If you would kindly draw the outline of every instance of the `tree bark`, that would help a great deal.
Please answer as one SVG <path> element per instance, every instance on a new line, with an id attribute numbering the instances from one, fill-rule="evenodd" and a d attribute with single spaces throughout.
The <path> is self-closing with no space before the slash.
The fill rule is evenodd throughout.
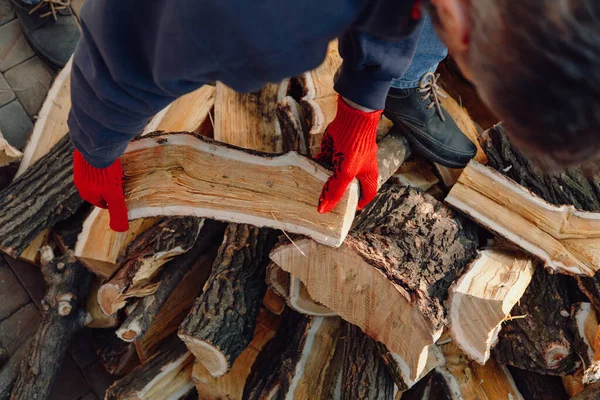
<path id="1" fill-rule="evenodd" d="M 27 355 L 31 344 L 31 340 L 26 340 L 19 348 L 8 361 L 7 363 L 0 368 L 0 400 L 9 400 L 14 384 L 18 376 L 22 363 Z"/>
<path id="2" fill-rule="evenodd" d="M 499 362 L 547 375 L 565 375 L 573 372 L 582 364 L 575 351 L 572 334 L 570 330 L 570 300 L 566 289 L 568 277 L 548 274 L 541 268 L 537 268 L 530 284 L 520 301 L 511 312 L 513 319 L 506 321 L 499 335 L 499 342 L 494 350 Z"/>
<path id="3" fill-rule="evenodd" d="M 82 328 L 86 317 L 86 300 L 93 276 L 70 254 L 54 259 L 52 252 L 48 246 L 41 251 L 47 254 L 47 258 L 41 257 L 47 263 L 43 268 L 44 275 L 49 288 L 43 303 L 43 320 L 34 338 L 26 361 L 22 364 L 20 373 L 12 393 L 11 400 L 46 399 L 59 370 L 73 335 Z"/>
<path id="4" fill-rule="evenodd" d="M 210 250 L 211 247 L 216 244 L 216 240 L 223 235 L 225 226 L 221 223 L 210 220 L 204 220 L 203 224 L 195 242 L 191 248 L 184 254 L 177 256 L 166 264 L 163 268 L 158 279 L 159 283 L 155 292 L 141 299 L 117 332 L 117 335 L 123 340 L 131 342 L 142 338 L 175 289 L 186 275 L 192 268 L 198 260 L 200 256 Z M 196 283 L 201 291 L 201 282 Z"/>
<path id="5" fill-rule="evenodd" d="M 345 339 L 344 358 L 342 377 L 342 400 L 377 400 L 394 399 L 394 382 L 387 369 L 377 350 L 375 341 L 362 332 L 359 328 L 351 324 L 347 324 Z"/>
<path id="6" fill-rule="evenodd" d="M 114 330 L 95 330 L 93 337 L 96 352 L 99 361 L 104 368 L 109 374 L 117 376 L 125 376 L 140 364 L 140 361 L 134 344 L 125 342 L 118 338 L 115 334 Z"/>
<path id="7" fill-rule="evenodd" d="M 83 202 L 78 193 L 72 181 L 72 175 L 73 147 L 68 137 L 64 137 L 50 152 L 0 193 L 0 250 L 16 258 L 27 248 L 32 240 L 46 228 L 73 215 Z"/>
<path id="8" fill-rule="evenodd" d="M 265 277 L 265 269 L 268 262 L 268 255 L 276 239 L 276 233 L 269 229 L 261 229 L 247 225 L 229 224 L 226 230 L 224 240 L 213 265 L 213 270 L 205 286 L 205 290 L 196 301 L 191 311 L 179 330 L 179 335 L 194 354 L 214 376 L 221 376 L 228 372 L 236 358 L 245 349 L 252 339 L 261 302 L 266 290 Z"/>
<path id="9" fill-rule="evenodd" d="M 522 394 L 524 399 L 529 400 L 546 400 L 550 399 L 555 400 L 568 400 L 569 397 L 565 390 L 559 377 L 555 376 L 539 374 L 535 372 L 508 366 L 510 372 L 520 393 Z"/>

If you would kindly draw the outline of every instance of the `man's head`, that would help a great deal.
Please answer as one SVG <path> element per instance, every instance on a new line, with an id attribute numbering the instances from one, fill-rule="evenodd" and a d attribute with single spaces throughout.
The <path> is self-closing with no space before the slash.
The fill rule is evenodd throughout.
<path id="1" fill-rule="evenodd" d="M 516 143 L 526 150 L 545 155 L 556 165 L 573 165 L 600 157 L 600 0 L 430 0 L 430 10 L 439 35 L 446 44 L 464 74 L 475 84 L 481 97 L 504 122 Z"/>

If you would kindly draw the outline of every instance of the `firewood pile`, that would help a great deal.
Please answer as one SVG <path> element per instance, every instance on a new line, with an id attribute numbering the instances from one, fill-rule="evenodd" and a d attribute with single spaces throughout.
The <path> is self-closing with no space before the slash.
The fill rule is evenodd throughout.
<path id="1" fill-rule="evenodd" d="M 108 212 L 84 204 L 72 182 L 72 146 L 68 138 L 69 64 L 58 76 L 42 110 L 27 148 L 22 155 L 0 138 L 0 251 L 40 265 L 49 288 L 43 303 L 43 320 L 36 335 L 0 368 L 0 399 L 46 399 L 72 336 L 83 327 L 113 329 L 99 355 L 107 371 L 120 377 L 107 391 L 106 399 L 424 399 L 600 399 L 600 354 L 597 313 L 600 302 L 600 180 L 575 169 L 550 175 L 541 173 L 510 144 L 503 126 L 474 122 L 465 109 L 450 97 L 443 104 L 466 134 L 479 145 L 477 157 L 463 170 L 452 170 L 428 163 L 412 153 L 402 135 L 383 117 L 379 129 L 380 192 L 374 201 L 357 214 L 359 186 L 353 183 L 336 209 L 323 216 L 315 211 L 319 193 L 330 172 L 312 160 L 325 129 L 336 113 L 333 77 L 342 61 L 333 42 L 325 62 L 317 69 L 250 94 L 239 94 L 219 83 L 205 86 L 179 99 L 155 116 L 122 157 L 131 227 L 128 233 L 114 233 L 108 227 Z M 449 94 L 470 99 L 467 106 L 477 107 L 470 88 L 444 66 Z"/>

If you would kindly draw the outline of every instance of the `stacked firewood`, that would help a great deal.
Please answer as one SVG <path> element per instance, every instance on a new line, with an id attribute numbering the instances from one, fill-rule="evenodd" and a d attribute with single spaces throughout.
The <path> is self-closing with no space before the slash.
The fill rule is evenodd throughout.
<path id="1" fill-rule="evenodd" d="M 312 160 L 327 125 L 335 116 L 334 75 L 342 61 L 333 42 L 325 62 L 317 69 L 250 94 L 239 94 L 219 83 L 185 95 L 155 116 L 122 157 L 131 227 L 128 233 L 114 233 L 108 227 L 108 212 L 82 203 L 72 182 L 72 151 L 66 121 L 69 105 L 69 66 L 58 75 L 23 155 L 0 139 L 0 177 L 7 177 L 0 198 L 0 251 L 41 265 L 49 288 L 43 303 L 43 320 L 36 335 L 0 369 L 0 399 L 46 399 L 72 336 L 82 328 L 111 328 L 114 332 L 101 347 L 100 357 L 109 372 L 121 377 L 106 392 L 106 399 L 466 399 L 595 399 L 600 393 L 600 347 L 596 314 L 600 306 L 600 206 L 600 180 L 575 169 L 559 174 L 542 174 L 511 145 L 501 124 L 484 132 L 450 96 L 443 103 L 465 133 L 478 144 L 478 155 L 464 170 L 450 170 L 413 156 L 407 143 L 385 118 L 380 122 L 379 145 L 380 190 L 376 199 L 357 215 L 358 185 L 354 182 L 331 214 L 318 215 L 316 206 L 321 187 L 331 172 Z M 460 93 L 459 78 L 452 76 L 452 94 Z"/>

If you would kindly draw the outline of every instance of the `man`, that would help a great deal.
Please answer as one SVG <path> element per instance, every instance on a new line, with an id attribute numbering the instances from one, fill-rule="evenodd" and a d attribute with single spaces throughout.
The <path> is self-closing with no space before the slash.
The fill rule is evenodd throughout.
<path id="1" fill-rule="evenodd" d="M 318 211 L 330 212 L 355 176 L 362 186 L 359 207 L 364 207 L 377 193 L 377 172 L 375 131 L 383 109 L 406 133 L 414 148 L 433 159 L 451 166 L 464 166 L 475 150 L 462 135 L 455 134 L 455 127 L 438 102 L 435 76 L 426 72 L 416 88 L 407 75 L 413 69 L 433 68 L 439 60 L 419 65 L 411 62 L 427 25 L 415 0 L 306 0 L 302 1 L 264 0 L 245 2 L 238 0 L 157 0 L 146 2 L 135 0 L 89 1 L 82 10 L 83 39 L 76 52 L 72 78 L 72 108 L 69 123 L 76 150 L 74 158 L 74 180 L 83 198 L 94 204 L 109 208 L 113 230 L 127 230 L 127 215 L 122 188 L 122 172 L 118 159 L 130 139 L 140 132 L 149 118 L 177 97 L 216 79 L 239 91 L 250 91 L 313 68 L 323 60 L 328 42 L 338 36 L 344 62 L 335 87 L 340 95 L 337 115 L 327 129 L 318 158 L 334 162 L 335 171 L 322 190 Z M 599 149 L 600 41 L 598 37 L 600 5 L 594 0 L 532 0 L 524 3 L 507 0 L 431 0 L 425 4 L 442 39 L 465 74 L 474 82 L 483 98 L 506 123 L 524 147 L 541 151 L 558 163 L 575 163 L 594 157 Z M 389 88 L 394 77 L 402 77 L 393 90 Z"/>

